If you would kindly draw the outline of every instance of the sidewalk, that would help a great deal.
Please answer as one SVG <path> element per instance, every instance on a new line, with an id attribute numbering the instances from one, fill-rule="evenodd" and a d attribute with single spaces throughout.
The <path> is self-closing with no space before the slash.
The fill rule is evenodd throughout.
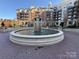
<path id="1" fill-rule="evenodd" d="M 63 29 L 66 31 L 77 32 L 79 33 L 79 29 L 72 28 L 74 29 L 70 28 Z"/>

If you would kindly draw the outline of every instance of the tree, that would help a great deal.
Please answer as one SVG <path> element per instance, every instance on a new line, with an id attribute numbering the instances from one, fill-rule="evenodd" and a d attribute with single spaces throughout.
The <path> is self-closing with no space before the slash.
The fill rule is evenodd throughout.
<path id="1" fill-rule="evenodd" d="M 2 22 L 1 25 L 3 28 L 5 26 L 4 22 Z"/>

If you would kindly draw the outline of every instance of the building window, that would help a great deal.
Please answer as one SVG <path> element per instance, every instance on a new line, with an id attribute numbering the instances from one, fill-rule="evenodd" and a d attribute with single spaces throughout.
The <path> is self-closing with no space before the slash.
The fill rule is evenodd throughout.
<path id="1" fill-rule="evenodd" d="M 72 2 L 69 3 L 72 4 Z"/>

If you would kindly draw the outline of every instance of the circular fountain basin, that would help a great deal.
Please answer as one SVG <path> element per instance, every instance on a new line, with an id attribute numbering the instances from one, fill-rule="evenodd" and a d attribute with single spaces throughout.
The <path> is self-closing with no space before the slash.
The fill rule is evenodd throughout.
<path id="1" fill-rule="evenodd" d="M 42 29 L 41 33 L 35 33 L 34 34 L 33 29 L 22 29 L 20 30 L 12 31 L 10 34 L 10 39 L 13 43 L 22 44 L 20 45 L 25 45 L 29 46 L 27 45 L 32 46 L 43 46 L 52 45 L 60 42 L 64 39 L 64 35 L 62 31 L 51 29 Z"/>

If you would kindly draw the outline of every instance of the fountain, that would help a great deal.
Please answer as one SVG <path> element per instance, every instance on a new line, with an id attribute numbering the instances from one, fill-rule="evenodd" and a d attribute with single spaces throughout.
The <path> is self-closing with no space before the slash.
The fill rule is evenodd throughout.
<path id="1" fill-rule="evenodd" d="M 36 46 L 43 46 L 52 45 L 60 42 L 64 39 L 64 35 L 62 31 L 54 29 L 46 28 L 42 28 L 41 22 L 41 18 L 37 17 L 36 17 L 34 21 L 34 27 L 32 28 L 18 29 L 20 30 L 12 31 L 10 34 L 10 41 L 17 44 L 23 45 Z"/>

